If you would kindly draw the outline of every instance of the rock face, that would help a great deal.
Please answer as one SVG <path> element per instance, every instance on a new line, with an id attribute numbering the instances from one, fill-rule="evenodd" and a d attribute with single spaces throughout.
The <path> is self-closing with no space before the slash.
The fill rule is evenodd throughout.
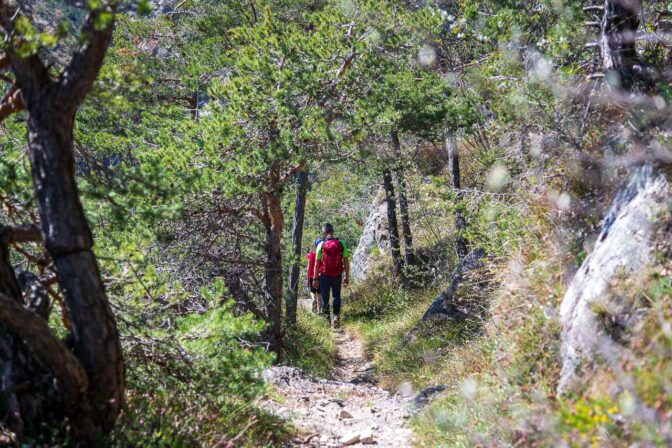
<path id="1" fill-rule="evenodd" d="M 375 260 L 390 251 L 389 233 L 387 227 L 387 208 L 384 193 L 381 188 L 376 196 L 370 208 L 369 214 L 365 222 L 364 229 L 351 261 L 351 275 L 354 280 L 363 280 L 366 276 L 373 265 Z"/>
<path id="2" fill-rule="evenodd" d="M 616 197 L 611 210 L 604 220 L 602 229 L 594 249 L 584 261 L 570 284 L 561 304 L 560 315 L 562 326 L 562 346 L 561 350 L 562 368 L 558 390 L 558 394 L 568 389 L 576 378 L 576 370 L 582 360 L 591 358 L 601 345 L 613 343 L 599 323 L 591 307 L 596 300 L 609 300 L 607 295 L 611 282 L 619 275 L 636 275 L 648 267 L 651 261 L 654 244 L 654 224 L 668 207 L 672 196 L 672 190 L 665 176 L 645 165 L 634 172 L 629 183 Z"/>

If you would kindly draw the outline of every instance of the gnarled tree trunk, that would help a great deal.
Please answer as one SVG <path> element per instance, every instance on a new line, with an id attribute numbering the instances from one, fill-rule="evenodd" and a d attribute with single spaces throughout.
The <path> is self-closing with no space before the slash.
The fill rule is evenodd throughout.
<path id="1" fill-rule="evenodd" d="M 384 189 L 385 193 L 387 209 L 388 225 L 390 240 L 390 246 L 393 264 L 393 273 L 395 278 L 399 278 L 401 274 L 403 266 L 400 251 L 400 244 L 398 226 L 396 212 L 396 203 L 393 183 L 390 169 L 386 168 L 383 172 Z"/>
<path id="2" fill-rule="evenodd" d="M 262 209 L 262 220 L 266 235 L 265 250 L 266 254 L 265 271 L 265 286 L 264 291 L 267 319 L 270 324 L 270 349 L 277 353 L 279 360 L 282 346 L 282 306 L 283 282 L 281 240 L 284 222 L 281 204 L 281 198 L 278 192 L 273 191 L 261 193 Z"/>
<path id="3" fill-rule="evenodd" d="M 450 134 L 444 139 L 444 143 L 447 147 L 449 158 L 449 168 L 451 175 L 451 185 L 454 190 L 456 195 L 455 214 L 455 245 L 456 253 L 459 259 L 465 258 L 468 253 L 468 244 L 464 234 L 466 227 L 466 220 L 462 209 L 463 205 L 463 199 L 464 195 L 461 188 L 459 157 L 456 139 L 454 135 Z"/>
<path id="4" fill-rule="evenodd" d="M 93 239 L 79 197 L 74 174 L 73 127 L 75 117 L 46 102 L 41 107 L 29 108 L 29 145 L 33 184 L 46 248 L 56 267 L 58 280 L 71 321 L 74 353 L 84 366 L 89 382 L 87 397 L 91 405 L 92 418 L 101 431 L 106 432 L 112 428 L 122 404 L 124 387 L 124 374 L 121 350 L 115 320 L 106 297 L 95 256 L 92 251 Z"/>
<path id="5" fill-rule="evenodd" d="M 288 298 L 286 304 L 286 320 L 288 324 L 295 324 L 296 320 L 298 292 L 300 273 L 300 261 L 302 253 L 302 242 L 305 212 L 306 196 L 308 184 L 308 174 L 304 171 L 300 171 L 296 177 L 296 188 L 295 205 L 292 232 L 292 245 L 294 260 L 290 268 L 289 279 Z"/>
<path id="6" fill-rule="evenodd" d="M 401 216 L 402 231 L 404 242 L 405 258 L 406 266 L 410 266 L 414 264 L 415 258 L 409 212 L 408 209 L 407 190 L 404 169 L 400 167 L 396 170 L 397 186 L 399 201 L 399 208 Z M 395 151 L 399 164 L 401 164 L 401 145 L 397 131 L 392 131 L 391 136 Z"/>
<path id="7" fill-rule="evenodd" d="M 28 116 L 28 146 L 33 184 L 44 244 L 54 264 L 59 285 L 70 320 L 71 330 L 68 346 L 56 337 L 40 314 L 26 306 L 16 294 L 15 280 L 11 278 L 5 247 L 2 251 L 2 289 L 0 293 L 0 320 L 5 330 L 0 335 L 3 346 L 13 348 L 11 367 L 15 381 L 30 384 L 29 390 L 15 389 L 20 415 L 38 420 L 30 423 L 41 431 L 50 427 L 51 420 L 67 417 L 72 436 L 90 443 L 93 438 L 112 429 L 122 405 L 125 382 L 122 355 L 115 320 L 106 297 L 95 256 L 92 251 L 93 239 L 81 204 L 75 179 L 73 133 L 76 111 L 93 86 L 112 36 L 115 3 L 100 2 L 89 6 L 89 13 L 81 32 L 86 37 L 63 72 L 55 78 L 38 54 L 21 56 L 11 44 L 5 50 Z M 0 23 L 5 33 L 20 34 L 14 27 L 16 16 L 20 15 L 13 3 L 0 3 Z M 22 345 L 13 344 L 19 338 Z"/>

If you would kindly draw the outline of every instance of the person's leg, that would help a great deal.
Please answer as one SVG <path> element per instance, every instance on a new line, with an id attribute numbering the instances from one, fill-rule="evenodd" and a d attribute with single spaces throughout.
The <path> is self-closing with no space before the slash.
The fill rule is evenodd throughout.
<path id="1" fill-rule="evenodd" d="M 321 275 L 319 279 L 320 292 L 322 305 L 322 313 L 329 317 L 329 288 L 330 287 L 327 276 Z"/>
<path id="2" fill-rule="evenodd" d="M 316 293 L 311 291 L 310 294 L 310 295 L 312 299 L 312 311 L 313 313 L 317 313 L 319 308 L 319 305 L 317 301 L 317 295 Z"/>
<path id="3" fill-rule="evenodd" d="M 314 293 L 316 305 L 317 307 L 317 313 L 320 314 L 322 313 L 322 301 L 320 292 L 319 291 L 315 293 Z"/>
<path id="4" fill-rule="evenodd" d="M 341 294 L 342 276 L 334 277 L 332 285 L 333 302 L 334 316 L 339 316 L 341 308 Z"/>

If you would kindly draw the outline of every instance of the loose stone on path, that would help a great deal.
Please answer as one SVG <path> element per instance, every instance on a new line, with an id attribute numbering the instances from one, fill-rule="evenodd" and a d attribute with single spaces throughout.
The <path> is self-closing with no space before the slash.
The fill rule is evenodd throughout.
<path id="1" fill-rule="evenodd" d="M 264 380 L 275 387 L 282 403 L 270 399 L 261 404 L 267 409 L 284 418 L 288 418 L 294 426 L 305 432 L 305 436 L 296 438 L 286 446 L 303 447 L 330 447 L 375 445 L 381 447 L 401 448 L 410 446 L 411 430 L 406 425 L 408 398 L 392 394 L 373 385 L 370 378 L 371 365 L 366 358 L 361 341 L 347 330 L 342 330 L 336 335 L 339 348 L 337 363 L 329 380 L 311 378 L 299 369 L 293 367 L 277 366 L 264 372 Z"/>

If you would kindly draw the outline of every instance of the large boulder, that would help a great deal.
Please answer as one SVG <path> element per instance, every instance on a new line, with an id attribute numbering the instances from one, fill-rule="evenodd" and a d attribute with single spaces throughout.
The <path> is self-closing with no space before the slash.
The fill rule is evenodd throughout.
<path id="1" fill-rule="evenodd" d="M 656 222 L 666 215 L 672 196 L 672 191 L 665 175 L 645 165 L 634 171 L 628 184 L 617 195 L 610 211 L 604 220 L 602 229 L 594 248 L 573 278 L 561 303 L 560 316 L 562 327 L 561 361 L 562 367 L 558 393 L 562 393 L 571 387 L 577 376 L 577 368 L 584 361 L 590 361 L 601 348 L 616 344 L 594 313 L 596 302 L 608 306 L 618 297 L 610 297 L 610 289 L 616 280 L 622 276 L 632 277 L 644 272 L 651 265 L 656 233 Z"/>
<path id="2" fill-rule="evenodd" d="M 372 203 L 365 223 L 363 232 L 356 249 L 352 256 L 350 273 L 354 280 L 364 280 L 374 264 L 375 260 L 389 252 L 390 246 L 387 218 L 387 207 L 384 192 L 381 188 Z"/>

